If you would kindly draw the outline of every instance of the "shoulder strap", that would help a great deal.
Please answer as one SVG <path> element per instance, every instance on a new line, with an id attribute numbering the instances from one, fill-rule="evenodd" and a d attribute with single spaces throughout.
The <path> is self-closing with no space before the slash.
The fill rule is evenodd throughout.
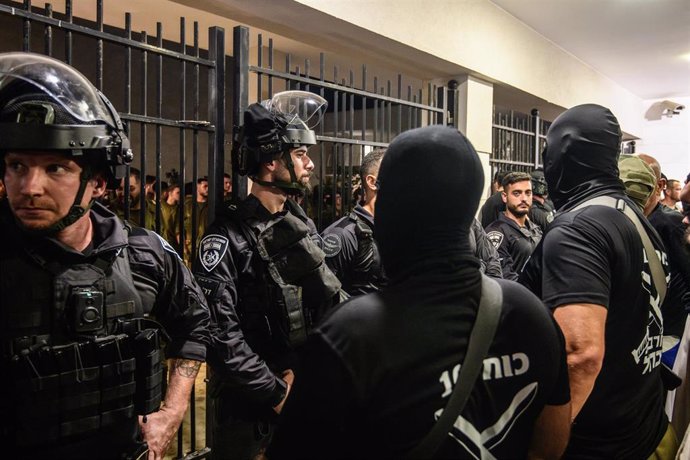
<path id="1" fill-rule="evenodd" d="M 483 361 L 487 354 L 494 337 L 499 320 L 503 301 L 503 294 L 500 285 L 494 280 L 482 274 L 481 296 L 476 320 L 471 332 L 465 358 L 462 364 L 457 382 L 446 406 L 433 428 L 421 442 L 411 451 L 406 455 L 407 459 L 432 458 L 447 435 L 465 406 L 479 374 L 483 367 Z"/>
<path id="2" fill-rule="evenodd" d="M 653 282 L 657 292 L 660 297 L 660 306 L 665 298 L 667 289 L 666 278 L 662 265 L 655 248 L 647 232 L 637 214 L 628 206 L 624 200 L 615 198 L 610 196 L 599 196 L 586 201 L 580 204 L 570 211 L 574 211 L 592 205 L 598 205 L 610 207 L 617 209 L 625 214 L 634 225 L 641 238 L 648 260 Z"/>

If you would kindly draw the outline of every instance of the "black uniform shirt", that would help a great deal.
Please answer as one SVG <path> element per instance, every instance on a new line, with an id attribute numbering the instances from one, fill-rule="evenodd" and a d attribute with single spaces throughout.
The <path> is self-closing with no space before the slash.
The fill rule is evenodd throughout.
<path id="1" fill-rule="evenodd" d="M 606 307 L 605 352 L 602 369 L 596 380 L 593 390 L 575 421 L 567 453 L 567 458 L 647 458 L 662 438 L 667 425 L 663 401 L 665 395 L 659 374 L 662 346 L 662 318 L 648 264 L 644 263 L 642 243 L 636 229 L 627 217 L 617 209 L 601 206 L 589 206 L 579 210 L 558 214 L 521 275 L 521 281 L 542 298 L 547 307 L 554 309 L 562 305 L 575 304 L 596 304 Z M 663 247 L 651 231 L 650 237 L 658 249 Z M 629 201 L 628 206 L 636 207 Z"/>
<path id="2" fill-rule="evenodd" d="M 534 224 L 527 219 L 525 227 L 521 227 L 514 221 L 501 213 L 496 221 L 489 225 L 486 229 L 487 236 L 497 250 L 500 258 L 503 275 L 504 279 L 517 280 L 519 273 L 522 269 L 542 237 L 542 232 L 540 227 Z"/>
<path id="3" fill-rule="evenodd" d="M 683 237 L 685 230 L 685 226 L 682 222 L 683 216 L 678 212 L 659 203 L 648 217 L 648 219 L 663 241 L 668 259 L 671 278 L 669 283 L 666 297 L 662 307 L 662 312 L 664 319 L 664 334 L 680 337 L 683 332 L 687 316 L 690 311 L 690 256 L 685 249 L 683 243 Z"/>
<path id="4" fill-rule="evenodd" d="M 531 222 L 539 226 L 543 233 L 547 227 L 553 220 L 555 213 L 553 208 L 547 200 L 543 204 L 535 199 L 534 199 L 531 207 L 529 213 L 529 218 Z"/>
<path id="5" fill-rule="evenodd" d="M 389 287 L 380 292 L 353 299 L 345 303 L 321 326 L 309 345 L 303 373 L 293 388 L 284 410 L 284 416 L 269 454 L 270 458 L 331 458 L 335 459 L 382 458 L 401 459 L 430 431 L 439 413 L 446 405 L 466 350 L 469 332 L 475 319 L 479 293 L 478 286 L 459 274 L 421 274 L 403 284 Z M 525 458 L 535 419 L 545 405 L 561 405 L 570 401 L 563 340 L 560 330 L 539 300 L 516 283 L 498 280 L 503 290 L 503 304 L 500 322 L 481 374 L 461 415 L 435 458 Z"/>
<path id="6" fill-rule="evenodd" d="M 357 228 L 358 222 L 354 219 L 361 220 L 359 224 L 367 227 L 368 231 L 373 233 L 374 226 L 373 217 L 366 209 L 358 205 L 353 210 L 354 216 L 348 215 L 335 222 L 323 231 L 323 247 L 326 258 L 326 263 L 341 282 L 345 291 L 351 295 L 359 295 L 377 291 L 384 283 L 383 270 L 377 245 L 372 235 L 357 235 L 363 231 Z M 360 243 L 365 244 L 364 238 L 371 238 L 371 244 L 366 250 L 360 247 Z"/>

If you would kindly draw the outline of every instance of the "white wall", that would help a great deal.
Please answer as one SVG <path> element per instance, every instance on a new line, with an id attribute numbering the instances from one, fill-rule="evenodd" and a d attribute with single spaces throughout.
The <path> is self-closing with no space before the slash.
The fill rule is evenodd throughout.
<path id="1" fill-rule="evenodd" d="M 484 79 L 503 83 L 565 108 L 584 103 L 596 103 L 610 108 L 617 117 L 624 131 L 639 136 L 642 123 L 643 100 L 585 64 L 487 0 L 455 0 L 433 1 L 403 0 L 294 0 L 355 26 L 370 31 L 451 63 L 464 67 Z"/>
<path id="2" fill-rule="evenodd" d="M 644 101 L 647 118 L 643 123 L 641 133 L 641 139 L 636 142 L 636 152 L 649 154 L 658 160 L 665 175 L 670 179 L 677 179 L 683 182 L 690 171 L 690 97 L 685 98 L 673 98 L 673 101 L 686 106 L 685 110 L 681 111 L 679 115 L 668 117 L 662 116 L 658 119 L 658 111 L 656 107 L 657 99 Z"/>

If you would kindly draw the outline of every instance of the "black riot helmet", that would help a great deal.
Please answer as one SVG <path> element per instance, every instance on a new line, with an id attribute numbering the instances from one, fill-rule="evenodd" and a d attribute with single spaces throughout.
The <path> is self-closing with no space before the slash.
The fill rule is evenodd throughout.
<path id="1" fill-rule="evenodd" d="M 313 130 L 320 122 L 327 107 L 327 100 L 313 93 L 302 91 L 285 91 L 276 94 L 270 99 L 259 103 L 251 104 L 244 113 L 244 122 L 235 140 L 234 166 L 240 175 L 248 175 L 256 182 L 262 185 L 279 187 L 289 193 L 302 193 L 304 188 L 296 176 L 290 151 L 301 146 L 309 146 L 317 144 L 316 135 Z M 253 176 L 258 172 L 260 164 L 270 162 L 281 158 L 285 160 L 290 176 L 290 182 L 270 182 L 258 180 Z"/>
<path id="2" fill-rule="evenodd" d="M 543 168 L 539 168 L 531 171 L 531 178 L 532 190 L 533 194 L 540 196 L 546 196 L 548 193 L 548 186 L 545 178 Z"/>
<path id="3" fill-rule="evenodd" d="M 16 52 L 0 54 L 0 156 L 9 151 L 52 151 L 66 154 L 82 164 L 81 184 L 71 208 L 67 215 L 45 233 L 54 233 L 73 223 L 88 211 L 80 206 L 86 185 L 95 172 L 103 171 L 110 185 L 115 185 L 125 174 L 126 167 L 132 160 L 133 156 L 123 124 L 114 108 L 104 95 L 93 86 L 85 76 L 70 66 L 53 58 L 33 53 Z"/>

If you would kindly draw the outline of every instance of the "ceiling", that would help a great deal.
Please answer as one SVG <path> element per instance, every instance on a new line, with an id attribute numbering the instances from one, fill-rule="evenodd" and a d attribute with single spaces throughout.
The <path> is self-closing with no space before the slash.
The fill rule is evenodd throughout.
<path id="1" fill-rule="evenodd" d="M 585 63 L 641 98 L 648 99 L 675 97 L 690 97 L 690 0 L 490 0 L 495 4 Z"/>

